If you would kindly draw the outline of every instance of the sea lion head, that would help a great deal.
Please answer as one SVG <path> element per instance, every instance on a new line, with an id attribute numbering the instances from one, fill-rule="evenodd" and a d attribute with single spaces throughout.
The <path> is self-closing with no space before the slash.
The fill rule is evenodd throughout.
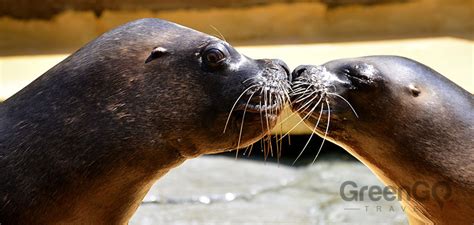
<path id="1" fill-rule="evenodd" d="M 276 59 L 252 59 L 240 53 L 225 41 L 172 23 L 156 20 L 146 21 L 146 26 L 154 29 L 156 33 L 150 34 L 150 39 L 144 44 L 140 44 L 144 51 L 141 59 L 146 58 L 146 63 L 139 64 L 142 69 L 143 82 L 155 96 L 147 99 L 154 107 L 151 111 L 159 112 L 159 116 L 153 118 L 157 127 L 166 127 L 167 134 L 172 138 L 166 138 L 178 144 L 185 143 L 184 149 L 195 149 L 195 152 L 182 153 L 186 155 L 195 155 L 233 149 L 246 146 L 256 141 L 269 132 L 276 122 L 278 116 L 284 107 L 289 86 L 289 70 L 285 63 Z M 146 50 L 152 51 L 148 57 Z M 157 50 L 159 55 L 155 56 Z"/>
<path id="2" fill-rule="evenodd" d="M 49 115 L 66 124 L 62 129 L 70 129 L 71 123 L 78 132 L 94 130 L 102 132 L 103 141 L 108 138 L 137 140 L 137 144 L 169 146 L 180 150 L 183 156 L 190 157 L 205 153 L 219 152 L 249 145 L 268 133 L 274 125 L 287 99 L 285 94 L 289 86 L 289 69 L 281 60 L 261 59 L 257 60 L 249 58 L 235 50 L 229 43 L 209 35 L 167 21 L 156 19 L 141 19 L 124 25 L 104 34 L 88 44 L 49 71 L 17 95 L 33 107 L 28 99 L 35 98 L 34 103 L 43 105 L 34 110 L 44 109 Z M 45 105 L 51 105 L 55 110 L 47 110 Z M 62 134 L 72 132 L 58 131 Z M 107 129 L 111 133 L 104 134 Z"/>
<path id="3" fill-rule="evenodd" d="M 420 132 L 416 124 L 425 124 L 437 129 L 441 129 L 433 124 L 432 114 L 434 109 L 446 108 L 445 102 L 449 102 L 446 92 L 450 92 L 449 85 L 454 90 L 460 90 L 457 86 L 435 71 L 420 63 L 406 58 L 395 56 L 370 56 L 358 58 L 342 59 L 331 61 L 319 66 L 303 65 L 296 68 L 292 74 L 293 79 L 292 84 L 293 91 L 292 98 L 292 104 L 293 110 L 297 111 L 318 134 L 324 135 L 340 144 L 359 145 L 353 142 L 366 141 L 378 146 L 385 146 L 390 140 L 394 140 L 394 135 L 408 139 Z M 445 110 L 446 114 L 452 110 Z"/>

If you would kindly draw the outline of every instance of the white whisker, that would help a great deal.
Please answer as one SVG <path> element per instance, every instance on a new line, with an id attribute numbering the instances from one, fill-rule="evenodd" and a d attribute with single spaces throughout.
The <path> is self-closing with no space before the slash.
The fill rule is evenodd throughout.
<path id="1" fill-rule="evenodd" d="M 326 98 L 326 103 L 328 107 L 328 119 L 327 123 L 326 128 L 322 142 L 315 157 L 312 162 L 312 164 L 314 164 L 317 158 L 321 151 L 327 136 L 330 124 L 330 115 L 331 117 L 330 110 L 330 106 L 328 101 Z"/>
<path id="2" fill-rule="evenodd" d="M 346 102 L 349 106 L 353 112 L 356 117 L 359 118 L 358 114 L 357 113 L 353 107 L 349 102 L 350 101 L 348 101 L 343 97 L 338 94 L 334 93 L 332 93 L 328 92 L 327 94 L 336 96 L 340 98 Z"/>
<path id="3" fill-rule="evenodd" d="M 253 85 L 244 90 L 234 103 L 231 109 L 227 118 L 223 132 L 224 134 L 225 132 L 227 127 L 231 116 L 234 109 L 241 97 L 248 91 L 252 88 L 257 87 L 257 85 Z"/>
<path id="4" fill-rule="evenodd" d="M 322 104 L 318 119 L 315 125 L 309 138 L 304 147 L 301 151 L 297 157 L 294 161 L 292 165 L 294 165 L 296 162 L 301 156 L 306 148 L 309 144 L 313 136 L 316 132 L 316 130 L 318 126 L 323 112 L 324 106 L 324 104 Z"/>

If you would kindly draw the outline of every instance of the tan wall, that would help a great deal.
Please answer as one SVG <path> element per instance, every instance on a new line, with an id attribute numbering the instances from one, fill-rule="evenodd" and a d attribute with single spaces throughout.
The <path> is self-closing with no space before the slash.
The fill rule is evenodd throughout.
<path id="1" fill-rule="evenodd" d="M 411 0 L 394 3 L 376 4 L 371 6 L 363 5 L 352 5 L 330 8 L 325 4 L 319 2 L 281 3 L 258 6 L 231 8 L 221 8 L 153 11 L 149 10 L 138 10 L 104 11 L 99 18 L 91 11 L 87 12 L 67 11 L 57 15 L 49 20 L 21 20 L 4 17 L 0 17 L 0 55 L 16 55 L 44 53 L 63 53 L 71 52 L 102 33 L 116 26 L 135 19 L 147 17 L 155 17 L 173 21 L 210 34 L 217 34 L 211 26 L 216 27 L 233 45 L 257 45 L 299 43 L 364 41 L 424 37 L 452 36 L 472 40 L 474 27 L 473 5 L 471 0 Z"/>

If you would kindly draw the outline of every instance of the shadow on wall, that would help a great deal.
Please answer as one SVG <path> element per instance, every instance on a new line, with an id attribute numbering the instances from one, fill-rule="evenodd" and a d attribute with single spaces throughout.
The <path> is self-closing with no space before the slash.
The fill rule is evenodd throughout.
<path id="1" fill-rule="evenodd" d="M 253 0 L 240 1 L 234 0 L 224 2 L 218 1 L 178 1 L 124 0 L 119 2 L 107 1 L 59 1 L 49 2 L 27 0 L 8 1 L 0 7 L 0 55 L 50 54 L 55 53 L 69 53 L 106 31 L 126 22 L 140 18 L 151 17 L 166 19 L 217 36 L 222 33 L 226 40 L 235 45 L 257 45 L 329 42 L 343 42 L 430 37 L 449 36 L 472 40 L 474 27 L 472 4 L 471 0 L 454 0 L 450 1 L 434 0 L 324 0 L 317 1 Z"/>

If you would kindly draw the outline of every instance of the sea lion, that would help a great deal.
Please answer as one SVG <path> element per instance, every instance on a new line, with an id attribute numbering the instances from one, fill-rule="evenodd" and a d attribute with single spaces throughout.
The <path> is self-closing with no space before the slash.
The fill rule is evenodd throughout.
<path id="1" fill-rule="evenodd" d="M 305 65 L 297 67 L 292 74 L 292 107 L 319 136 L 324 137 L 345 149 L 366 165 L 386 184 L 400 191 L 402 203 L 406 208 L 410 224 L 474 224 L 474 124 L 474 96 L 429 67 L 410 59 L 394 56 L 371 56 L 359 58 L 334 60 L 320 66 Z"/>
<path id="2" fill-rule="evenodd" d="M 57 65 L 0 105 L 0 221 L 2 225 L 25 224 L 126 224 L 155 180 L 187 159 L 204 154 L 220 152 L 246 146 L 258 140 L 273 126 L 285 103 L 285 93 L 289 85 L 289 70 L 281 60 L 254 60 L 239 53 L 225 41 L 173 23 L 157 19 L 141 19 L 124 25 L 106 33 L 89 43 Z"/>

